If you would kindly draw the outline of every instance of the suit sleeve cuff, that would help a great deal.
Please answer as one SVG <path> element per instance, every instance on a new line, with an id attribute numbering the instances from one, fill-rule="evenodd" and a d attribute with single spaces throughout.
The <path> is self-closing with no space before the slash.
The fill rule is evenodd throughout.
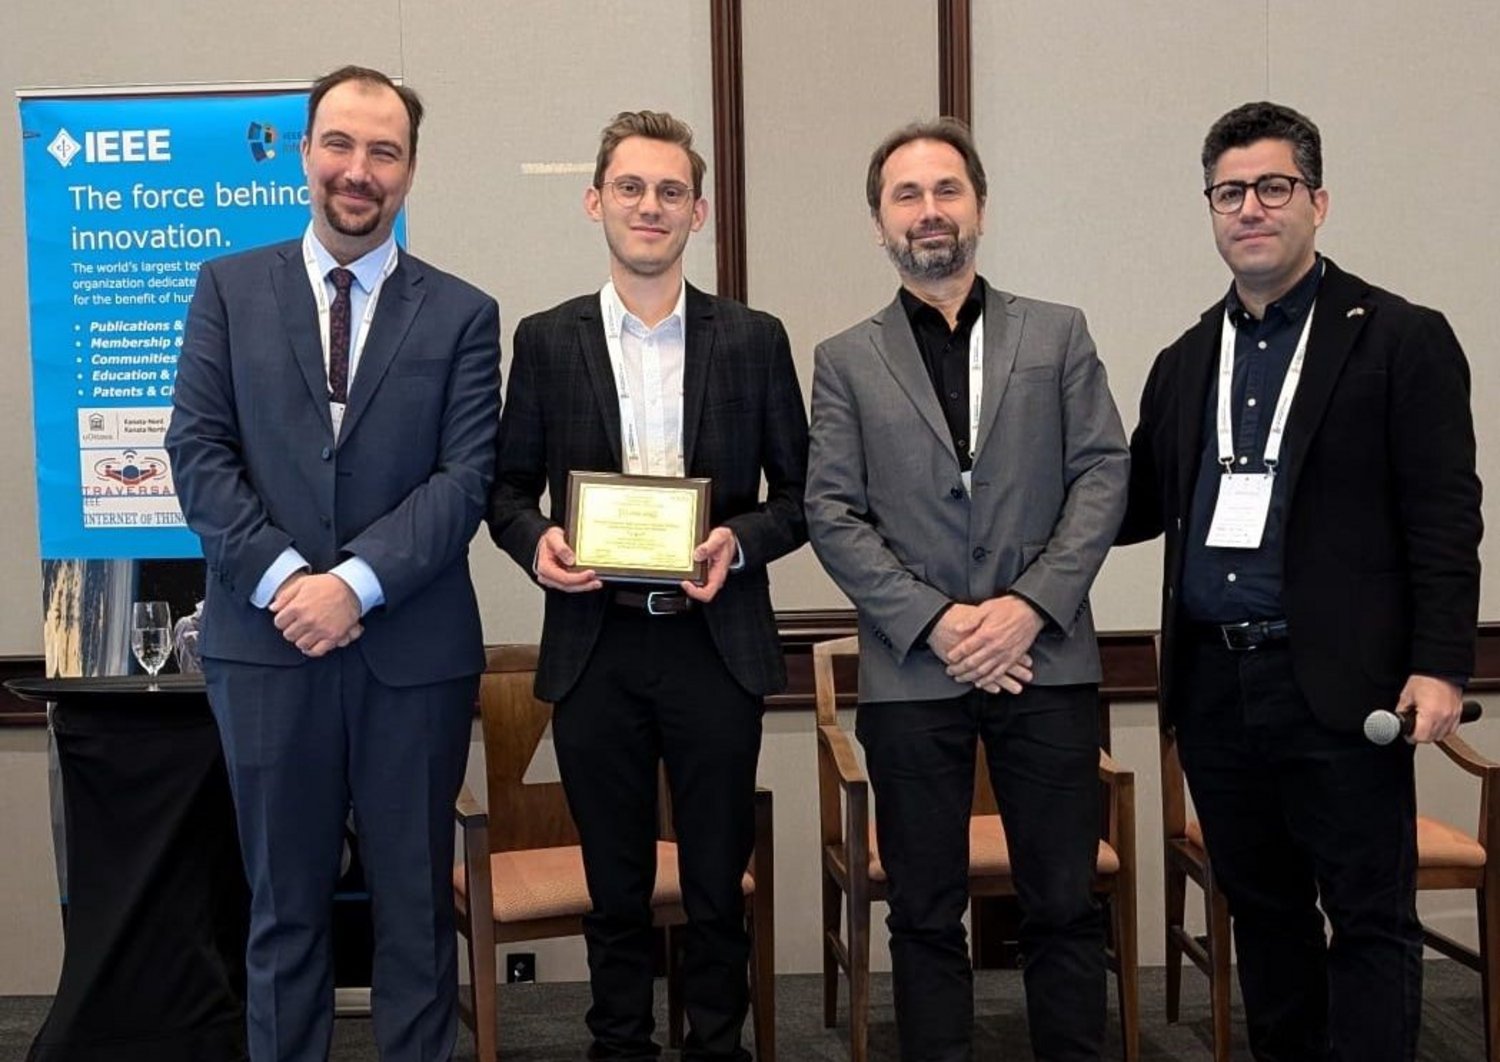
<path id="1" fill-rule="evenodd" d="M 250 598 L 250 602 L 254 607 L 262 609 L 267 607 L 282 584 L 291 575 L 300 570 L 310 570 L 310 565 L 294 547 L 287 547 L 271 564 L 261 578 Z"/>
<path id="2" fill-rule="evenodd" d="M 359 557 L 352 556 L 331 569 L 331 573 L 346 583 L 359 599 L 361 607 L 361 617 L 385 602 L 385 597 L 379 579 L 368 563 Z"/>
<path id="3" fill-rule="evenodd" d="M 1043 620 L 1043 630 L 1049 627 L 1060 628 L 1061 626 L 1052 615 L 1032 598 L 1011 588 L 1007 595 L 1015 597 L 1024 602 Z"/>
<path id="4" fill-rule="evenodd" d="M 933 630 L 955 603 L 950 601 L 937 610 L 932 617 L 920 631 L 914 645 L 925 645 L 930 637 Z"/>
<path id="5" fill-rule="evenodd" d="M 1418 670 L 1413 673 L 1448 682 L 1456 687 L 1462 692 L 1466 691 L 1471 676 L 1467 674 L 1454 672 L 1430 671 Z"/>

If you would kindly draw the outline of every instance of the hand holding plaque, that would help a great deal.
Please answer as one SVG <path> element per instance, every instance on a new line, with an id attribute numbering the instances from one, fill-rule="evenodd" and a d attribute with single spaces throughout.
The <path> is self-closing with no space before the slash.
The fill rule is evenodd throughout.
<path id="1" fill-rule="evenodd" d="M 737 538 L 728 527 L 720 526 L 710 531 L 708 537 L 696 549 L 694 554 L 705 566 L 705 577 L 701 583 L 684 581 L 679 584 L 684 594 L 701 604 L 711 602 L 723 587 L 740 550 Z"/>
<path id="2" fill-rule="evenodd" d="M 694 559 L 694 551 L 708 533 L 709 479 L 627 475 L 570 471 L 567 535 L 575 556 L 574 568 L 592 570 L 599 579 L 671 583 L 685 581 L 704 583 L 706 564 Z"/>
<path id="3" fill-rule="evenodd" d="M 566 539 L 566 532 L 562 527 L 552 526 L 545 531 L 538 543 L 533 564 L 533 573 L 543 587 L 568 593 L 591 592 L 602 588 L 603 584 L 590 569 L 575 566 L 575 556 Z"/>

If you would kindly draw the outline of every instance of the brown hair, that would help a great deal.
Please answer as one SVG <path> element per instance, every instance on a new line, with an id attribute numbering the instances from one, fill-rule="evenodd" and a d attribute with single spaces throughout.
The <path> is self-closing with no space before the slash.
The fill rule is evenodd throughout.
<path id="1" fill-rule="evenodd" d="M 960 119 L 949 116 L 943 116 L 936 119 L 912 122 L 892 132 L 878 145 L 871 157 L 867 177 L 866 191 L 868 204 L 872 214 L 878 214 L 883 187 L 883 166 L 894 152 L 909 143 L 920 140 L 933 140 L 947 144 L 955 149 L 963 158 L 968 176 L 982 207 L 987 198 L 987 179 L 968 125 Z"/>
<path id="2" fill-rule="evenodd" d="M 412 88 L 394 83 L 386 74 L 373 69 L 354 65 L 346 65 L 319 78 L 312 87 L 308 100 L 306 135 L 310 137 L 318 107 L 326 94 L 336 86 L 348 81 L 359 81 L 367 84 L 387 87 L 395 92 L 405 107 L 409 120 L 409 149 L 412 160 L 416 157 L 418 131 L 425 109 L 420 97 Z"/>
<path id="3" fill-rule="evenodd" d="M 694 197 L 701 197 L 703 177 L 706 171 L 706 161 L 693 149 L 693 133 L 691 127 L 668 112 L 642 111 L 620 111 L 602 131 L 593 182 L 594 188 L 602 188 L 605 174 L 615 150 L 623 140 L 637 136 L 678 145 L 685 151 L 690 161 Z"/>

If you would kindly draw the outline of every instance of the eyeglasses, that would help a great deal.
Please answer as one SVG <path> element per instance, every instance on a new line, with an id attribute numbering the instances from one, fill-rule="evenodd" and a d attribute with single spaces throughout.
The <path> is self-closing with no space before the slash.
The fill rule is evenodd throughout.
<path id="1" fill-rule="evenodd" d="M 1205 189 L 1204 194 L 1212 210 L 1223 215 L 1237 214 L 1243 207 L 1247 191 L 1252 189 L 1261 206 L 1268 209 L 1284 207 L 1292 198 L 1295 188 L 1299 184 L 1306 186 L 1310 192 L 1316 187 L 1309 182 L 1298 177 L 1279 174 L 1265 174 L 1253 181 L 1230 180 L 1217 183 Z"/>
<path id="2" fill-rule="evenodd" d="M 675 180 L 666 180 L 655 183 L 656 200 L 667 211 L 679 211 L 686 208 L 695 198 L 691 186 Z M 651 185 L 639 178 L 623 177 L 604 182 L 602 186 L 609 187 L 616 203 L 625 208 L 632 208 L 640 203 Z"/>

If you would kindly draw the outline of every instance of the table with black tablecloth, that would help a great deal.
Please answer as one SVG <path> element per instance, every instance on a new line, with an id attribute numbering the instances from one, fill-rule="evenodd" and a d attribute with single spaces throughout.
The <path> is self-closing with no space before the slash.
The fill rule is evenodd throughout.
<path id="1" fill-rule="evenodd" d="M 246 1058 L 242 999 L 248 899 L 239 856 L 235 821 L 216 728 L 199 675 L 161 676 L 154 690 L 145 676 L 12 680 L 6 685 L 19 696 L 52 703 L 51 720 L 60 764 L 66 829 L 65 951 L 54 1004 L 28 1055 L 28 1062 L 238 1062 Z"/>

